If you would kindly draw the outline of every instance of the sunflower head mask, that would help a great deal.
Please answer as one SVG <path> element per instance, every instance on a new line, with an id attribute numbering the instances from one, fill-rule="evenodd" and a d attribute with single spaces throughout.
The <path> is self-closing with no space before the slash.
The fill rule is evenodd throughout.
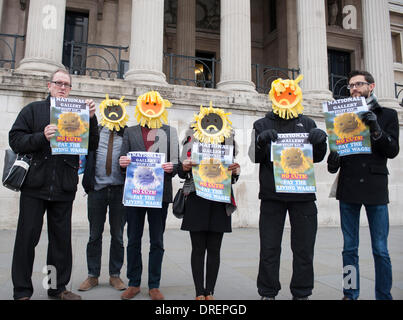
<path id="1" fill-rule="evenodd" d="M 225 113 L 223 109 L 217 108 L 213 108 L 211 100 L 209 108 L 205 108 L 201 105 L 199 114 L 195 115 L 194 118 L 195 122 L 191 126 L 194 131 L 194 135 L 196 139 L 203 143 L 214 144 L 219 144 L 223 142 L 225 138 L 230 138 L 232 131 L 231 122 L 227 117 L 232 113 Z"/>
<path id="2" fill-rule="evenodd" d="M 272 102 L 272 106 L 273 112 L 282 118 L 288 120 L 288 119 L 297 118 L 300 113 L 301 115 L 303 111 L 302 100 L 302 90 L 298 84 L 303 78 L 302 74 L 295 80 L 288 80 L 278 79 L 273 81 L 269 95 Z"/>
<path id="3" fill-rule="evenodd" d="M 135 111 L 135 115 L 139 124 L 143 127 L 147 125 L 148 128 L 153 129 L 162 128 L 162 121 L 166 123 L 168 122 L 168 115 L 167 108 L 171 107 L 171 103 L 167 100 L 162 98 L 158 92 L 154 91 L 150 91 L 138 97 Z"/>
<path id="4" fill-rule="evenodd" d="M 113 131 L 114 130 L 118 131 L 125 126 L 129 118 L 126 111 L 126 106 L 130 103 L 126 102 L 123 102 L 124 96 L 119 100 L 114 99 L 110 99 L 107 93 L 106 99 L 101 102 L 100 107 L 100 111 L 102 119 L 101 124 L 102 126 L 106 126 L 109 130 Z"/>

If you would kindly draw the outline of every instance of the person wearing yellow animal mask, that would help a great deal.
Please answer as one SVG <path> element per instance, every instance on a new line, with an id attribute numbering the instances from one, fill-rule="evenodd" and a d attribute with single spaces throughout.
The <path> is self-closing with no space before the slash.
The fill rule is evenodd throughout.
<path id="1" fill-rule="evenodd" d="M 168 113 L 167 108 L 171 107 L 171 103 L 155 91 L 150 91 L 138 97 L 135 112 L 135 116 L 139 124 L 128 128 L 124 133 L 119 162 L 122 169 L 126 169 L 132 160 L 126 154 L 135 151 L 165 153 L 166 163 L 162 164 L 164 172 L 164 180 L 162 208 L 126 207 L 128 244 L 127 249 L 127 277 L 129 281 L 129 287 L 120 295 L 123 300 L 133 299 L 140 291 L 140 287 L 142 271 L 142 263 L 141 244 L 146 213 L 148 217 L 150 235 L 150 247 L 148 267 L 148 279 L 149 295 L 152 300 L 161 300 L 165 297 L 159 289 L 164 248 L 163 238 L 169 203 L 172 203 L 172 179 L 176 174 L 179 161 L 179 149 L 177 132 L 175 128 L 166 125 Z"/>
<path id="2" fill-rule="evenodd" d="M 187 198 L 185 204 L 185 212 L 181 228 L 183 230 L 189 231 L 192 245 L 191 265 L 197 300 L 213 300 L 215 285 L 217 279 L 220 262 L 220 250 L 224 233 L 231 232 L 231 214 L 236 208 L 235 200 L 231 189 L 231 204 L 216 202 L 202 198 L 196 195 L 192 172 L 192 166 L 196 165 L 191 159 L 192 142 L 201 142 L 209 144 L 234 144 L 234 158 L 237 151 L 232 127 L 228 117 L 230 114 L 219 108 L 213 108 L 211 102 L 209 108 L 200 107 L 200 112 L 194 116 L 194 121 L 187 132 L 183 145 L 181 160 L 182 164 L 178 170 L 179 177 L 185 180 L 183 190 Z M 230 165 L 228 169 L 224 169 L 221 163 L 208 159 L 201 162 L 199 168 L 199 174 L 203 174 L 206 180 L 215 183 L 231 175 L 233 184 L 239 179 L 240 167 L 236 162 Z M 207 251 L 207 263 L 205 268 L 205 255 Z M 206 276 L 203 275 L 206 268 Z"/>
<path id="3" fill-rule="evenodd" d="M 261 200 L 259 228 L 260 236 L 260 259 L 257 283 L 258 291 L 263 300 L 274 300 L 281 288 L 279 277 L 281 243 L 286 215 L 288 210 L 291 227 L 291 246 L 293 253 L 293 274 L 290 289 L 294 299 L 307 299 L 312 293 L 314 281 L 313 258 L 317 227 L 317 209 L 315 203 L 316 197 L 314 193 L 301 194 L 283 193 L 276 193 L 275 188 L 273 166 L 270 151 L 272 142 L 276 141 L 279 133 L 309 133 L 308 140 L 313 146 L 313 162 L 321 162 L 327 151 L 326 134 L 323 130 L 317 128 L 315 122 L 303 114 L 302 97 L 302 91 L 298 84 L 303 78 L 301 74 L 296 80 L 288 80 L 278 79 L 273 82 L 269 96 L 272 103 L 272 111 L 266 114 L 266 116 L 253 124 L 252 143 L 249 149 L 249 156 L 253 162 L 260 164 L 259 178 L 260 184 L 259 199 Z"/>
<path id="4" fill-rule="evenodd" d="M 87 279 L 82 282 L 79 288 L 80 291 L 87 291 L 98 285 L 101 268 L 102 236 L 107 212 L 109 207 L 109 219 L 111 238 L 109 257 L 109 284 L 117 290 L 124 290 L 126 287 L 120 277 L 120 273 L 124 259 L 123 232 L 125 221 L 125 209 L 122 203 L 124 178 L 119 165 L 119 158 L 126 124 L 129 118 L 126 111 L 128 102 L 124 102 L 124 96 L 119 100 L 110 98 L 106 94 L 106 99 L 102 101 L 99 107 L 101 116 L 101 120 L 99 128 L 99 141 L 97 150 L 88 152 L 84 172 L 83 183 L 84 191 L 88 194 L 87 205 L 89 225 L 89 238 L 86 251 L 88 275 Z"/>

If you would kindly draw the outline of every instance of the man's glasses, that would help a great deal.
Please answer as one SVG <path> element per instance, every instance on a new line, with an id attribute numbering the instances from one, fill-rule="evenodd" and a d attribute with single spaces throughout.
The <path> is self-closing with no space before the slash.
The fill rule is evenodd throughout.
<path id="1" fill-rule="evenodd" d="M 352 83 L 347 86 L 347 89 L 350 90 L 354 88 L 354 87 L 359 88 L 363 87 L 365 85 L 369 85 L 369 83 L 367 82 L 355 82 L 357 83 Z"/>
<path id="2" fill-rule="evenodd" d="M 53 83 L 58 87 L 62 88 L 64 86 L 66 88 L 70 88 L 72 87 L 70 83 L 63 82 L 57 81 L 50 81 Z"/>

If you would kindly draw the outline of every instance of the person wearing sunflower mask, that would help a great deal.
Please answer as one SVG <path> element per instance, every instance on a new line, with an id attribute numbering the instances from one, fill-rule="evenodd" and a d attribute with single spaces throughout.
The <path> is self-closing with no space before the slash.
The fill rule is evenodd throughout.
<path id="1" fill-rule="evenodd" d="M 313 159 L 315 163 L 322 161 L 325 156 L 327 148 L 326 140 L 327 136 L 325 132 L 317 127 L 314 121 L 303 114 L 302 97 L 302 91 L 298 84 L 303 78 L 301 74 L 296 80 L 288 80 L 278 79 L 273 82 L 269 95 L 272 102 L 272 111 L 266 114 L 264 118 L 258 120 L 253 124 L 252 141 L 249 150 L 249 156 L 252 162 L 260 164 L 259 176 L 260 188 L 259 197 L 261 201 L 259 226 L 260 240 L 260 258 L 257 282 L 258 292 L 263 300 L 274 300 L 281 288 L 279 277 L 281 243 L 286 215 L 288 210 L 291 227 L 291 248 L 293 252 L 293 274 L 290 286 L 293 299 L 300 300 L 308 299 L 312 292 L 314 282 L 313 259 L 317 227 L 317 208 L 315 203 L 316 197 L 314 193 L 297 194 L 291 193 L 276 193 L 274 178 L 273 165 L 271 158 L 271 143 L 276 141 L 279 133 L 309 133 L 308 140 L 313 146 Z"/>
<path id="2" fill-rule="evenodd" d="M 231 187 L 231 203 L 223 203 L 205 199 L 197 195 L 191 167 L 198 165 L 191 158 L 192 143 L 198 142 L 209 144 L 225 144 L 234 146 L 234 158 L 237 153 L 233 130 L 228 116 L 230 114 L 219 108 L 213 108 L 212 103 L 208 109 L 201 106 L 199 114 L 195 115 L 194 120 L 185 136 L 181 157 L 182 164 L 178 169 L 178 174 L 181 179 L 185 179 L 183 190 L 186 196 L 185 209 L 181 230 L 189 231 L 192 246 L 191 259 L 191 266 L 196 294 L 196 300 L 214 300 L 214 291 L 220 264 L 220 253 L 223 235 L 232 231 L 231 224 L 231 215 L 237 208 Z M 222 166 L 208 159 L 200 162 L 199 173 L 202 167 L 206 168 L 209 172 L 214 171 L 213 176 L 219 178 L 231 176 L 231 184 L 237 183 L 240 173 L 240 165 L 235 162 L 229 165 L 228 170 L 223 170 Z M 206 251 L 207 258 L 205 263 Z"/>
<path id="3" fill-rule="evenodd" d="M 87 259 L 88 277 L 80 284 L 79 291 L 87 291 L 98 285 L 98 279 L 101 271 L 102 237 L 106 216 L 108 210 L 111 238 L 109 257 L 109 284 L 117 290 L 124 290 L 126 287 L 120 277 L 120 271 L 122 267 L 124 258 L 123 233 L 125 222 L 125 209 L 122 203 L 124 176 L 121 171 L 118 163 L 124 132 L 127 127 L 128 116 L 126 110 L 128 103 L 123 101 L 124 97 L 119 100 L 110 98 L 106 94 L 106 99 L 101 102 L 100 107 L 101 121 L 99 127 L 99 141 L 97 149 L 89 152 L 86 158 L 86 162 L 82 184 L 85 191 L 88 195 L 87 204 L 89 227 L 89 238 L 86 251 Z"/>

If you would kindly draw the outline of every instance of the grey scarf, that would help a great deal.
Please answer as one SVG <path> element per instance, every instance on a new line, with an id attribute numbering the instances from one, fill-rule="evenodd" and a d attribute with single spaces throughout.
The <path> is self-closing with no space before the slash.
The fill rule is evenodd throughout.
<path id="1" fill-rule="evenodd" d="M 372 110 L 374 109 L 378 102 L 376 95 L 373 92 L 366 100 L 366 102 L 368 106 L 369 110 L 373 111 Z"/>

